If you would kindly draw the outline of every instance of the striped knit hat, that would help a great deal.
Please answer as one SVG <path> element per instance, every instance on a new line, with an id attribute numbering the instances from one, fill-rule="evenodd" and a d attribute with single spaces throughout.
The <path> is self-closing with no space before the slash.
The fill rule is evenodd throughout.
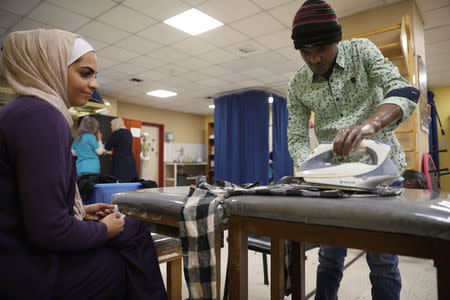
<path id="1" fill-rule="evenodd" d="M 291 37 L 294 43 L 295 49 L 324 45 L 333 43 L 334 42 L 339 42 L 342 38 L 341 26 L 337 22 L 337 18 L 334 11 L 329 4 L 321 0 L 306 0 L 297 12 L 294 18 Z"/>

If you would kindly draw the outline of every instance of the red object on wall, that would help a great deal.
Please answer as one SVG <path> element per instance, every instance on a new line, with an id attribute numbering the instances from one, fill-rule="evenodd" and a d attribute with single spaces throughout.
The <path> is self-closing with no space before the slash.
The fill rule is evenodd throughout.
<path id="1" fill-rule="evenodd" d="M 141 141 L 140 136 L 138 137 L 134 137 L 133 135 L 133 142 L 132 151 L 136 161 L 136 163 L 138 174 L 140 174 L 140 159 L 141 145 Z M 129 119 L 123 118 L 125 127 L 129 130 L 131 131 L 131 128 L 137 128 L 141 129 L 142 123 L 140 120 Z"/>

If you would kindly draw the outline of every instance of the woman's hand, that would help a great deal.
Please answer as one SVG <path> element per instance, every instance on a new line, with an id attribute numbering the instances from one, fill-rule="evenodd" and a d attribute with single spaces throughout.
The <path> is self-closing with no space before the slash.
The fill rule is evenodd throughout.
<path id="1" fill-rule="evenodd" d="M 107 226 L 107 233 L 108 239 L 115 237 L 121 233 L 124 229 L 125 220 L 124 219 L 119 212 L 117 212 L 108 215 L 104 218 L 99 221 L 102 222 Z"/>
<path id="2" fill-rule="evenodd" d="M 105 217 L 113 212 L 114 205 L 103 203 L 94 203 L 96 204 L 86 205 L 84 206 L 85 212 L 86 214 L 84 218 L 86 220 L 99 220 Z"/>

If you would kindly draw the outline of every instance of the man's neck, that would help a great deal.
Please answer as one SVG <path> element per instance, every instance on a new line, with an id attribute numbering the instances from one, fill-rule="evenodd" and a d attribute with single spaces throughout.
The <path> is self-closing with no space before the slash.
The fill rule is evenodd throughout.
<path id="1" fill-rule="evenodd" d="M 324 74 L 322 75 L 328 82 L 333 72 L 334 67 L 336 63 L 336 58 L 335 58 L 328 71 Z"/>

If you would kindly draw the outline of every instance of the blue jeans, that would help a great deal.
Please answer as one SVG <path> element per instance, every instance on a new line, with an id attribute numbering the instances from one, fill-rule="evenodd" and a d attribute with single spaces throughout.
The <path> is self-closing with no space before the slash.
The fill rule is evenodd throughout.
<path id="1" fill-rule="evenodd" d="M 398 266 L 398 258 L 396 255 L 367 251 L 366 256 L 366 260 L 370 269 L 370 273 L 369 277 L 372 285 L 371 291 L 373 300 L 396 300 L 400 299 L 401 282 L 401 278 Z M 337 300 L 337 295 L 340 283 L 343 276 L 344 261 L 347 254 L 348 249 L 322 245 L 319 251 L 319 265 L 317 271 L 316 287 L 315 300 Z"/>

